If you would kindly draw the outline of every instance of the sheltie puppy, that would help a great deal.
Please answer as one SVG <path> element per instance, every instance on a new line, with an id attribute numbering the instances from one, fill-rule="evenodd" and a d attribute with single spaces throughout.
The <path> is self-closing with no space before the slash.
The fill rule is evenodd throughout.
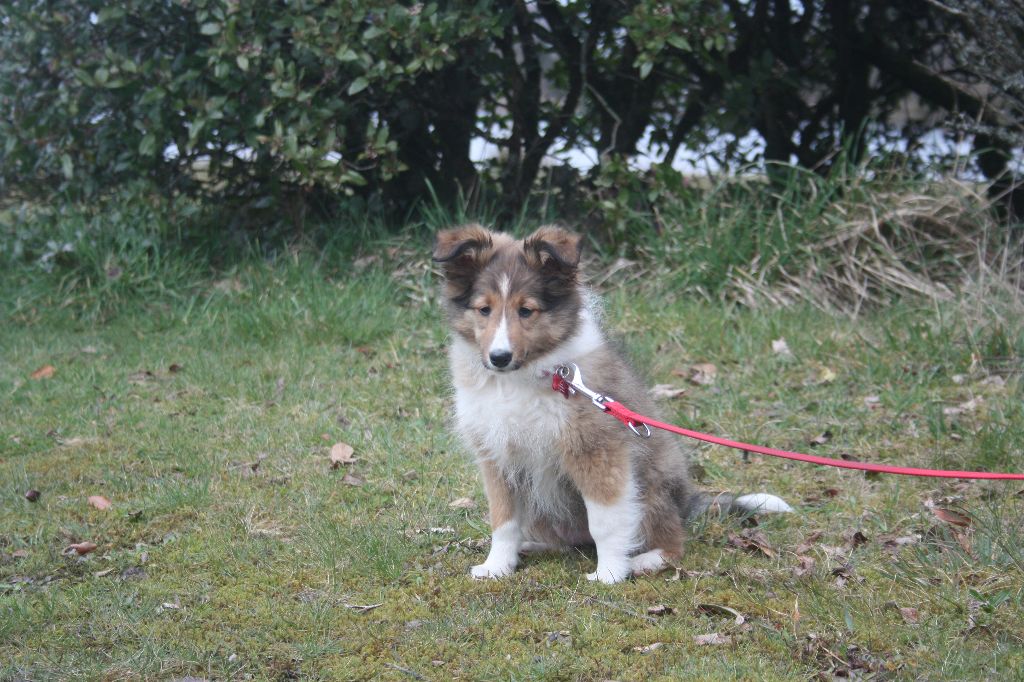
<path id="1" fill-rule="evenodd" d="M 547 225 L 522 240 L 472 224 L 437 233 L 433 254 L 444 273 L 443 300 L 451 330 L 449 361 L 455 396 L 455 427 L 461 439 L 476 455 L 489 504 L 492 539 L 487 560 L 471 569 L 473 578 L 499 578 L 515 571 L 521 551 L 584 545 L 596 545 L 597 567 L 587 578 L 611 584 L 638 574 L 659 572 L 681 556 L 687 521 L 714 505 L 729 511 L 791 511 L 784 501 L 772 495 L 712 496 L 697 489 L 689 477 L 687 456 L 674 436 L 658 431 L 643 439 L 581 397 L 570 399 L 551 389 L 551 374 L 560 366 L 576 362 L 589 385 L 640 413 L 655 416 L 658 411 L 644 386 L 601 330 L 599 301 L 579 279 L 581 236 Z"/>

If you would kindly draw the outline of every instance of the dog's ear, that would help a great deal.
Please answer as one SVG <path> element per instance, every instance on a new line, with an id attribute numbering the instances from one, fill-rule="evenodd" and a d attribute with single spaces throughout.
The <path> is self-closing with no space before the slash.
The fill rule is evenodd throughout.
<path id="1" fill-rule="evenodd" d="M 581 236 L 556 226 L 543 226 L 524 240 L 524 250 L 529 264 L 533 267 L 551 274 L 574 278 L 580 259 L 582 244 Z"/>
<path id="2" fill-rule="evenodd" d="M 478 224 L 469 224 L 440 232 L 436 235 L 432 259 L 442 265 L 447 285 L 447 294 L 451 299 L 465 303 L 471 291 L 473 283 L 480 270 L 487 262 L 493 251 L 493 240 L 490 232 Z"/>

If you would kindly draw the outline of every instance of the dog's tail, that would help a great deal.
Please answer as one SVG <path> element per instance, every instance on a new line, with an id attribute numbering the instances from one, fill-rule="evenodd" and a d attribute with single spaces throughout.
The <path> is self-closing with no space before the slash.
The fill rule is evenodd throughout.
<path id="1" fill-rule="evenodd" d="M 700 515 L 710 512 L 737 514 L 774 513 L 789 513 L 795 510 L 780 497 L 766 493 L 756 493 L 737 496 L 727 493 L 720 493 L 716 494 L 701 491 L 691 504 L 688 516 L 691 521 Z"/>

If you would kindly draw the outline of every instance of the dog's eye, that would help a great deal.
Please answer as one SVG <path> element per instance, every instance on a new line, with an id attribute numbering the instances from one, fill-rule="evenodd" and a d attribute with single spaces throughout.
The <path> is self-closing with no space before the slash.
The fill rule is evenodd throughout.
<path id="1" fill-rule="evenodd" d="M 535 312 L 531 309 L 526 307 L 521 307 L 518 312 L 519 316 L 524 319 L 528 318 Z"/>
<path id="2" fill-rule="evenodd" d="M 489 316 L 491 312 L 491 308 L 488 306 L 484 306 L 479 309 L 479 313 L 483 316 L 485 317 Z"/>

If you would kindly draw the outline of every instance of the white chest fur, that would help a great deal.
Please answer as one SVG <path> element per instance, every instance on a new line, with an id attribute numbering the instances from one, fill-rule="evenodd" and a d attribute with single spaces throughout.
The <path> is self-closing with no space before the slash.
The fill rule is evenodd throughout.
<path id="1" fill-rule="evenodd" d="M 537 458 L 554 451 L 569 412 L 563 396 L 550 389 L 550 377 L 545 377 L 535 370 L 525 369 L 505 374 L 493 372 L 482 367 L 476 348 L 461 340 L 455 340 L 451 349 L 454 376 L 456 417 L 458 430 L 472 448 L 476 457 L 493 459 L 501 468 L 510 471 L 529 465 Z"/>
<path id="2" fill-rule="evenodd" d="M 552 456 L 570 413 L 570 407 L 562 395 L 552 390 L 550 373 L 559 365 L 580 360 L 604 344 L 591 305 L 581 312 L 581 324 L 576 334 L 544 358 L 513 372 L 503 373 L 484 368 L 478 347 L 461 338 L 454 338 L 449 350 L 455 394 L 457 429 L 478 458 L 490 458 L 508 473 L 529 469 L 535 473 L 558 464 Z"/>

